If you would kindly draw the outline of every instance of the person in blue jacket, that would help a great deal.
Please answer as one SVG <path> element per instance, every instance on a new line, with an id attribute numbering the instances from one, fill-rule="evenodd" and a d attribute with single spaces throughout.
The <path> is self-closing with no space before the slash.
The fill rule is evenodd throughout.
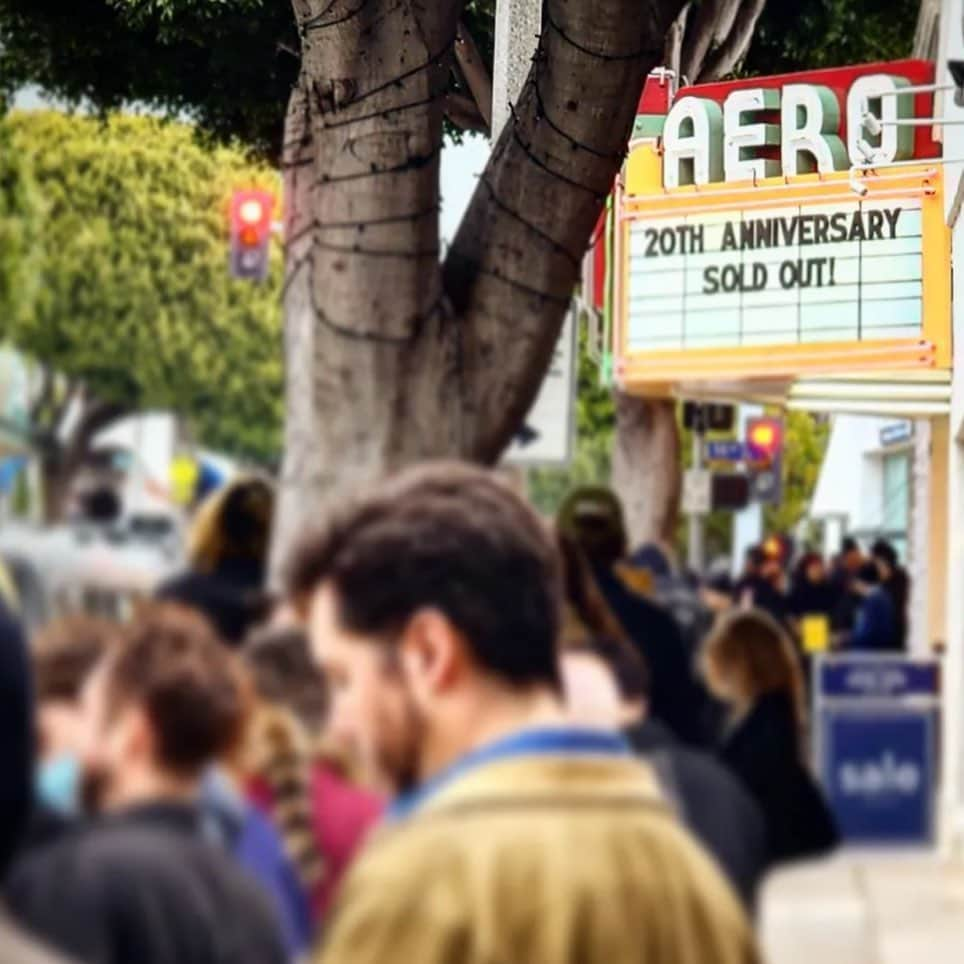
<path id="1" fill-rule="evenodd" d="M 880 583 L 880 573 L 875 563 L 870 561 L 863 564 L 854 578 L 854 590 L 861 599 L 858 609 L 855 627 L 849 638 L 846 648 L 852 651 L 870 651 L 875 652 L 893 650 L 898 636 L 898 623 L 892 600 Z"/>

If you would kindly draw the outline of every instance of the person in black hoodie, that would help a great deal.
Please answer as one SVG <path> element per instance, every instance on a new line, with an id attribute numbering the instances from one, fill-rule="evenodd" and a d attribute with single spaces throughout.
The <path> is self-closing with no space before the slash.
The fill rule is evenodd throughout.
<path id="1" fill-rule="evenodd" d="M 557 525 L 560 532 L 576 544 L 590 567 L 592 576 L 608 607 L 649 667 L 652 681 L 651 712 L 684 742 L 701 743 L 704 699 L 696 680 L 680 629 L 667 611 L 647 598 L 641 587 L 634 584 L 635 571 L 624 562 L 627 540 L 621 503 L 609 489 L 588 487 L 574 491 L 561 508 Z"/>
<path id="2" fill-rule="evenodd" d="M 20 627 L 0 603 L 0 739 L 3 750 L 2 756 L 3 776 L 0 780 L 0 880 L 4 879 L 11 862 L 19 850 L 29 822 L 32 800 L 33 732 L 32 691 L 26 646 Z M 11 919 L 4 904 L 0 901 L 0 958 L 4 964 L 56 964 L 63 961 L 23 934 Z"/>
<path id="3" fill-rule="evenodd" d="M 273 489 L 269 483 L 255 476 L 236 480 L 211 494 L 199 509 L 193 523 L 188 547 L 189 569 L 161 585 L 156 594 L 159 599 L 170 601 L 198 610 L 213 624 L 225 642 L 240 647 L 249 632 L 268 617 L 270 602 L 264 587 L 274 501 Z"/>
<path id="4" fill-rule="evenodd" d="M 878 568 L 882 588 L 891 599 L 896 622 L 896 629 L 892 647 L 898 651 L 906 651 L 909 630 L 908 609 L 911 588 L 909 576 L 905 568 L 901 566 L 895 547 L 886 540 L 880 539 L 875 542 L 871 550 L 872 558 Z"/>
<path id="5" fill-rule="evenodd" d="M 86 799 L 102 816 L 18 863 L 7 887 L 10 905 L 22 925 L 66 953 L 91 964 L 282 964 L 287 961 L 279 925 L 266 896 L 223 850 L 202 841 L 199 796 L 202 773 L 212 760 L 226 753 L 240 740 L 245 710 L 245 690 L 232 657 L 200 616 L 168 606 L 145 612 L 88 681 L 83 697 L 88 735 L 84 756 Z"/>
<path id="6" fill-rule="evenodd" d="M 720 748 L 721 758 L 743 782 L 762 809 L 767 827 L 768 865 L 827 854 L 838 844 L 836 825 L 821 792 L 807 767 L 803 746 L 805 717 L 803 680 L 797 655 L 787 635 L 771 616 L 758 610 L 736 612 L 725 617 L 706 641 L 704 655 L 706 675 L 712 690 L 730 707 L 730 720 Z"/>

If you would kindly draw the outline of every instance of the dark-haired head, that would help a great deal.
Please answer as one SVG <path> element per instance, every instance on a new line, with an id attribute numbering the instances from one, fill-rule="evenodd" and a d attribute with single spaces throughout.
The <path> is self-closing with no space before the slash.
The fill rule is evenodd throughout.
<path id="1" fill-rule="evenodd" d="M 322 531 L 304 540 L 289 566 L 289 590 L 307 616 L 313 651 L 324 667 L 333 696 L 333 727 L 346 726 L 380 758 L 375 762 L 401 787 L 414 780 L 425 741 L 431 742 L 434 728 L 450 723 L 485 691 L 489 707 L 507 698 L 559 691 L 556 645 L 560 627 L 561 581 L 558 552 L 552 535 L 531 508 L 492 472 L 459 463 L 435 463 L 405 472 L 335 511 Z"/>

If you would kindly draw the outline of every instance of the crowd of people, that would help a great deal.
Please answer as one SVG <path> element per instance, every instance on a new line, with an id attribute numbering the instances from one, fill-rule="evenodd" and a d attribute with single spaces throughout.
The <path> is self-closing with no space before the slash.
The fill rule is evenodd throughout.
<path id="1" fill-rule="evenodd" d="M 854 538 L 848 537 L 843 542 L 840 553 L 829 566 L 818 552 L 807 551 L 801 555 L 790 573 L 787 569 L 786 543 L 776 539 L 747 551 L 743 572 L 732 593 L 735 604 L 763 609 L 784 626 L 797 640 L 801 639 L 803 622 L 808 619 L 822 621 L 828 648 L 850 651 L 881 652 L 902 652 L 908 648 L 910 581 L 894 546 L 882 538 L 872 544 L 869 554 L 865 555 Z"/>
<path id="2" fill-rule="evenodd" d="M 620 502 L 605 488 L 574 491 L 550 525 L 490 471 L 444 462 L 401 473 L 334 509 L 293 551 L 281 593 L 263 589 L 274 494 L 267 482 L 248 478 L 216 492 L 197 514 L 188 572 L 166 583 L 122 626 L 85 616 L 60 620 L 26 641 L 12 613 L 0 617 L 0 712 L 5 778 L 0 787 L 0 939 L 5 963 L 216 964 L 539 961 L 742 964 L 759 960 L 753 928 L 760 884 L 774 865 L 829 853 L 838 843 L 833 819 L 808 768 L 808 726 L 800 620 L 823 614 L 846 646 L 895 649 L 906 626 L 906 577 L 884 543 L 866 561 L 851 544 L 829 575 L 818 556 L 803 556 L 788 587 L 765 550 L 754 550 L 739 582 L 717 572 L 695 586 L 662 546 L 630 550 Z"/>

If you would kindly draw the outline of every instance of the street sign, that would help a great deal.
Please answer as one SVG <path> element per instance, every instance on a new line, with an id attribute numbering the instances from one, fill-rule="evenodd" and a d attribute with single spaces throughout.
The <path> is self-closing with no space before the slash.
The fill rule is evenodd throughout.
<path id="1" fill-rule="evenodd" d="M 735 423 L 735 410 L 733 405 L 688 401 L 683 404 L 683 426 L 688 430 L 697 430 L 703 432 L 731 432 Z"/>
<path id="2" fill-rule="evenodd" d="M 937 739 L 940 716 L 940 666 L 937 660 L 874 654 L 817 655 L 813 687 L 817 770 L 844 840 L 860 843 L 899 844 L 926 844 L 932 842 L 934 830 L 934 801 L 937 772 Z"/>
<path id="3" fill-rule="evenodd" d="M 577 359 L 578 311 L 574 304 L 567 315 L 551 364 L 534 405 L 530 410 L 505 456 L 505 462 L 519 466 L 564 466 L 571 461 L 575 431 L 575 415 Z"/>
<path id="4" fill-rule="evenodd" d="M 712 510 L 712 473 L 702 469 L 690 469 L 685 472 L 683 488 L 683 512 L 690 515 L 706 515 Z"/>
<path id="5" fill-rule="evenodd" d="M 711 501 L 713 510 L 734 511 L 739 511 L 747 507 L 750 500 L 750 481 L 748 475 L 741 473 L 716 473 L 712 475 L 711 490 Z"/>
<path id="6" fill-rule="evenodd" d="M 823 782 L 842 836 L 850 842 L 898 844 L 928 844 L 933 838 L 933 802 L 935 778 L 936 710 L 916 711 L 893 708 L 868 711 L 864 713 L 827 710 L 824 715 L 825 751 L 822 769 Z"/>
<path id="7" fill-rule="evenodd" d="M 713 462 L 740 462 L 746 459 L 745 445 L 739 440 L 711 440 L 706 442 L 706 460 Z"/>

